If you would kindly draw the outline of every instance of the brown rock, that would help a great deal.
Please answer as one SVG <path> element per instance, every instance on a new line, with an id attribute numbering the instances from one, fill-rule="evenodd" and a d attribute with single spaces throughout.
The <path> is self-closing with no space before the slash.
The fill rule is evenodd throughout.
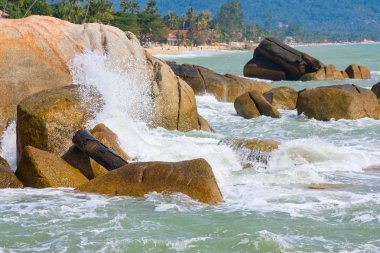
<path id="1" fill-rule="evenodd" d="M 273 90 L 268 91 L 263 94 L 264 97 L 274 108 L 279 109 L 292 110 L 296 108 L 297 98 L 298 98 L 298 94 L 296 90 L 290 87 L 286 87 L 284 86 L 282 87 L 278 87 L 271 89 Z"/>
<path id="2" fill-rule="evenodd" d="M 72 80 L 68 64 L 75 56 L 87 50 L 103 54 L 107 53 L 108 61 L 122 73 L 130 73 L 131 67 L 140 69 L 140 80 L 136 80 L 136 84 L 148 83 L 151 101 L 150 113 L 141 113 L 153 127 L 160 126 L 171 130 L 175 129 L 186 131 L 198 128 L 195 103 L 195 99 L 188 90 L 187 84 L 179 82 L 175 75 L 166 64 L 148 54 L 141 46 L 137 38 L 131 33 L 126 33 L 115 27 L 99 24 L 74 24 L 51 17 L 39 16 L 32 16 L 22 19 L 1 19 L 0 40 L 0 72 L 1 80 L 0 93 L 2 98 L 0 102 L 0 129 L 4 129 L 5 125 L 9 118 L 15 118 L 17 104 L 26 97 L 43 90 L 70 85 Z M 190 111 L 194 116 L 181 122 L 177 115 L 189 115 Z M 190 96 L 191 103 L 181 103 L 189 98 L 182 98 L 181 95 Z M 186 123 L 191 120 L 191 124 Z"/>
<path id="3" fill-rule="evenodd" d="M 326 80 L 326 72 L 325 68 L 321 67 L 318 71 L 310 73 L 307 73 L 303 75 L 300 79 L 302 81 L 322 81 Z"/>
<path id="4" fill-rule="evenodd" d="M 352 186 L 348 184 L 312 184 L 308 186 L 309 189 L 322 190 L 333 190 L 345 188 Z"/>
<path id="5" fill-rule="evenodd" d="M 132 163 L 125 166 L 119 169 L 112 171 L 107 174 L 94 179 L 76 189 L 80 191 L 103 194 L 132 196 L 141 197 L 150 192 L 156 192 L 160 193 L 169 192 L 180 192 L 185 194 L 198 201 L 211 204 L 217 204 L 223 202 L 223 199 L 210 165 L 203 159 L 192 160 L 172 163 L 168 162 L 154 162 Z"/>
<path id="6" fill-rule="evenodd" d="M 338 71 L 334 65 L 330 64 L 325 67 L 325 80 L 343 80 L 344 78 L 341 72 L 339 70 Z"/>
<path id="7" fill-rule="evenodd" d="M 51 153 L 29 146 L 26 146 L 23 151 L 22 158 L 16 171 L 16 175 L 23 183 L 25 187 L 43 188 L 48 187 L 77 187 L 89 181 L 87 178 L 81 174 L 79 170 L 75 169 L 59 157 Z"/>
<path id="8" fill-rule="evenodd" d="M 343 79 L 349 79 L 349 77 L 347 73 L 348 72 L 342 71 L 341 72 L 341 73 L 343 77 Z"/>
<path id="9" fill-rule="evenodd" d="M 237 97 L 246 92 L 253 90 L 262 93 L 271 89 L 271 85 L 244 78 L 230 74 L 221 75 L 209 69 L 200 66 L 184 64 L 182 65 L 178 65 L 173 62 L 169 62 L 169 64 L 176 75 L 177 75 L 188 83 L 194 90 L 195 94 L 202 95 L 206 93 L 214 95 L 218 101 L 233 102 Z"/>
<path id="10" fill-rule="evenodd" d="M 371 89 L 372 93 L 373 91 L 379 100 L 380 98 L 380 82 L 374 85 L 373 86 Z"/>
<path id="11" fill-rule="evenodd" d="M 105 174 L 109 172 L 106 168 L 99 164 L 82 151 L 74 146 L 73 146 L 61 157 L 72 166 L 80 170 L 82 174 L 86 176 L 89 180 Z M 129 160 L 131 159 L 121 148 L 118 142 L 118 138 L 116 134 L 111 130 L 103 124 L 98 124 L 91 130 L 91 134 L 96 138 L 107 146 L 111 148 L 120 156 L 125 160 Z"/>
<path id="12" fill-rule="evenodd" d="M 277 110 L 277 109 L 272 106 L 264 97 L 262 94 L 255 92 L 249 92 L 250 96 L 254 102 L 261 115 L 270 116 L 268 117 L 276 118 L 280 118 L 281 115 L 280 114 Z"/>
<path id="13" fill-rule="evenodd" d="M 4 158 L 0 156 L 0 165 L 4 166 L 5 167 L 10 169 L 11 168 L 9 164 Z"/>
<path id="14" fill-rule="evenodd" d="M 351 79 L 370 79 L 371 77 L 370 71 L 367 67 L 363 66 L 359 66 L 352 64 L 347 67 L 345 71 Z"/>
<path id="15" fill-rule="evenodd" d="M 199 114 L 198 113 L 198 118 L 199 130 L 209 132 L 214 132 L 213 128 L 210 125 L 206 119 Z"/>
<path id="16" fill-rule="evenodd" d="M 72 144 L 71 140 L 76 131 L 84 128 L 89 120 L 93 119 L 95 112 L 100 109 L 102 102 L 99 96 L 92 93 L 87 98 L 85 103 L 80 97 L 80 93 L 85 92 L 84 87 L 76 86 L 65 86 L 67 87 L 53 89 L 40 92 L 26 98 L 18 105 L 17 122 L 17 156 L 19 162 L 22 150 L 27 146 L 32 146 L 61 156 L 67 151 Z"/>
<path id="17" fill-rule="evenodd" d="M 347 85 L 338 85 L 321 87 L 310 89 L 306 89 L 299 92 L 297 106 L 298 114 L 304 113 L 307 116 L 318 120 L 345 119 L 357 119 L 367 117 L 378 119 L 380 118 L 380 106 L 373 92 L 355 85 L 345 84 Z"/>
<path id="18" fill-rule="evenodd" d="M 234 107 L 238 115 L 243 117 L 247 119 L 258 117 L 261 115 L 253 100 L 250 95 L 249 92 L 246 93 L 240 96 L 236 99 L 234 103 Z"/>
<path id="19" fill-rule="evenodd" d="M 4 158 L 0 157 L 0 188 L 23 188 L 23 184 L 19 181 L 8 163 Z"/>
<path id="20" fill-rule="evenodd" d="M 364 168 L 363 169 L 364 172 L 376 173 L 380 173 L 380 165 L 375 165 L 371 166 Z"/>
<path id="21" fill-rule="evenodd" d="M 359 66 L 359 67 L 361 74 L 361 78 L 364 79 L 371 79 L 371 74 L 369 69 L 365 66 Z"/>
<path id="22" fill-rule="evenodd" d="M 271 152 L 279 148 L 280 143 L 276 141 L 268 139 L 243 139 L 232 137 L 228 137 L 223 139 L 219 143 L 219 145 L 225 145 L 229 146 L 236 151 L 243 165 L 251 165 L 256 162 L 267 163 L 271 155 Z"/>

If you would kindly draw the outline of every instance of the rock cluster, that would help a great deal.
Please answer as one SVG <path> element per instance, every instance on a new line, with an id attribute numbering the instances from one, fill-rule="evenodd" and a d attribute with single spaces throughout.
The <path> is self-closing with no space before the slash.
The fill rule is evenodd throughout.
<path id="1" fill-rule="evenodd" d="M 186 64 L 179 65 L 174 62 L 167 62 L 174 72 L 177 75 L 189 84 L 197 95 L 211 94 L 215 96 L 217 100 L 225 102 L 232 102 L 239 96 L 249 91 L 255 91 L 259 93 L 263 93 L 271 89 L 271 85 L 230 74 L 222 75 L 204 67 Z"/>
<path id="2" fill-rule="evenodd" d="M 16 115 L 16 107 L 21 100 L 39 91 L 71 85 L 72 79 L 70 72 L 69 63 L 77 55 L 87 50 L 101 54 L 106 54 L 110 63 L 121 72 L 128 73 L 133 65 L 141 71 L 141 80 L 136 80 L 136 85 L 143 83 L 148 83 L 148 89 L 152 112 L 147 120 L 154 127 L 162 127 L 172 130 L 188 131 L 199 128 L 195 98 L 192 89 L 175 75 L 167 64 L 148 54 L 141 46 L 137 38 L 131 33 L 126 33 L 115 27 L 98 24 L 73 24 L 56 18 L 43 16 L 31 16 L 23 19 L 5 19 L 1 21 L 0 38 L 0 72 L 1 80 L 0 93 L 2 98 L 0 102 L 0 130 L 4 129 L 9 119 L 14 119 Z"/>
<path id="3" fill-rule="evenodd" d="M 325 65 L 318 60 L 287 45 L 278 39 L 272 38 L 265 38 L 254 51 L 253 57 L 244 67 L 244 76 L 272 80 L 276 81 L 283 80 L 294 80 L 309 81 L 314 80 L 319 81 L 328 80 L 359 79 L 370 79 L 371 75 L 369 70 L 366 66 L 349 65 L 345 71 L 337 70 L 334 65 Z"/>
<path id="4" fill-rule="evenodd" d="M 340 85 L 326 86 L 315 88 L 311 88 L 302 90 L 297 93 L 294 89 L 287 87 L 277 87 L 263 94 L 260 94 L 253 91 L 245 93 L 237 98 L 233 104 L 238 115 L 248 119 L 254 118 L 263 115 L 275 118 L 279 118 L 281 113 L 276 109 L 285 109 L 292 110 L 297 108 L 298 114 L 303 114 L 310 118 L 327 121 L 333 119 L 337 120 L 342 119 L 357 119 L 367 117 L 375 119 L 380 119 L 380 106 L 375 92 L 378 92 L 378 84 L 373 86 L 372 91 L 352 84 Z"/>

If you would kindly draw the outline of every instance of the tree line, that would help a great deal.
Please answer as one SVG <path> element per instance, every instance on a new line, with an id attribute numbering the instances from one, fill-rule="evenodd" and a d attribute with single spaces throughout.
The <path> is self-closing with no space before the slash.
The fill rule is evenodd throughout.
<path id="1" fill-rule="evenodd" d="M 178 44 L 182 45 L 195 46 L 220 42 L 242 41 L 257 42 L 264 37 L 271 36 L 279 37 L 281 39 L 291 38 L 296 41 L 313 42 L 318 42 L 331 39 L 323 34 L 308 32 L 298 24 L 290 24 L 288 27 L 280 29 L 271 29 L 267 27 L 261 27 L 257 25 L 250 25 L 245 22 L 242 12 L 240 0 L 233 0 L 221 6 L 219 10 L 212 16 L 209 11 L 197 11 L 189 6 L 184 14 L 180 15 L 170 10 L 166 15 L 161 16 L 158 11 L 155 0 L 149 0 L 145 6 L 139 6 L 138 1 L 134 0 L 122 0 L 120 4 L 120 11 L 114 11 L 112 0 L 62 0 L 58 1 L 38 0 L 0 0 L 0 9 L 8 13 L 11 18 L 21 18 L 33 15 L 44 15 L 53 16 L 76 24 L 93 22 L 112 25 L 117 27 L 125 31 L 131 31 L 139 38 L 142 44 L 150 42 L 159 42 L 163 43 L 167 41 L 170 30 L 174 30 Z M 186 30 L 186 34 L 180 31 Z"/>

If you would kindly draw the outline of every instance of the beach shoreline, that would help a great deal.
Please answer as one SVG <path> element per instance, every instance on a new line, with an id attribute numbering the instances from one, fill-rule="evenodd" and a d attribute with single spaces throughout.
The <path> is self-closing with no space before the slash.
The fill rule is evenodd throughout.
<path id="1" fill-rule="evenodd" d="M 154 46 L 144 49 L 152 55 L 174 55 L 187 54 L 193 52 L 202 52 L 200 51 L 211 52 L 242 51 L 251 51 L 258 46 L 258 43 L 254 43 L 250 49 L 240 48 L 235 48 L 227 46 L 212 46 L 208 45 L 191 47 L 189 46 L 169 46 L 171 45 Z M 314 43 L 288 43 L 289 46 L 294 47 L 298 47 L 321 46 L 330 46 L 359 45 L 363 45 L 380 44 L 380 41 L 363 41 L 361 42 L 344 42 L 338 43 L 334 42 Z"/>

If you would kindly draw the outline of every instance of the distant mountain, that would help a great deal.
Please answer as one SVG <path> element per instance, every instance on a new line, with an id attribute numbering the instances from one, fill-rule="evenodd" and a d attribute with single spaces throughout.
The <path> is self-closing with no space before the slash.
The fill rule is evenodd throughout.
<path id="1" fill-rule="evenodd" d="M 275 28 L 282 24 L 283 26 L 292 23 L 297 23 L 308 30 L 326 33 L 353 34 L 359 35 L 364 39 L 371 39 L 375 38 L 380 39 L 380 0 L 279 0 L 241 0 L 242 8 L 245 19 L 248 23 Z M 183 14 L 190 5 L 197 10 L 208 10 L 214 14 L 217 12 L 222 4 L 229 2 L 229 0 L 179 0 L 175 1 L 171 0 L 157 0 L 157 6 L 160 13 L 165 15 L 169 10 L 173 10 L 178 14 Z M 114 0 L 114 6 L 117 10 L 119 6 L 119 0 Z M 144 6 L 147 0 L 139 0 L 140 7 Z"/>

